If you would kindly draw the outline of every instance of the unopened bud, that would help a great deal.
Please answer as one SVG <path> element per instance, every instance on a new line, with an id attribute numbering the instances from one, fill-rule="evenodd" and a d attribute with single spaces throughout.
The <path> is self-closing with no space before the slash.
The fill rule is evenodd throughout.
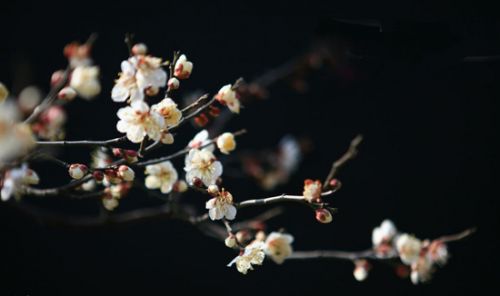
<path id="1" fill-rule="evenodd" d="M 177 78 L 173 77 L 168 80 L 167 85 L 169 90 L 174 90 L 178 89 L 180 85 L 180 81 Z"/>
<path id="2" fill-rule="evenodd" d="M 183 180 L 180 180 L 176 182 L 173 187 L 174 191 L 182 193 L 187 191 L 188 187 L 187 183 Z"/>
<path id="3" fill-rule="evenodd" d="M 54 86 L 60 83 L 62 80 L 64 76 L 64 70 L 58 70 L 53 73 L 51 77 L 51 83 L 50 81 L 51 86 Z"/>
<path id="4" fill-rule="evenodd" d="M 71 164 L 68 171 L 71 178 L 76 179 L 80 179 L 84 177 L 88 171 L 88 167 L 86 165 L 82 164 Z"/>
<path id="5" fill-rule="evenodd" d="M 341 185 L 341 182 L 337 179 L 332 179 L 331 181 L 330 179 L 329 185 L 331 188 L 336 190 L 340 189 Z"/>
<path id="6" fill-rule="evenodd" d="M 62 100 L 69 101 L 73 100 L 77 95 L 76 91 L 73 88 L 69 87 L 64 87 L 64 88 L 60 90 L 58 94 L 58 98 Z"/>
<path id="7" fill-rule="evenodd" d="M 130 182 L 134 180 L 135 176 L 135 174 L 133 170 L 129 167 L 125 165 L 121 165 L 118 170 L 118 175 L 125 181 Z"/>
<path id="8" fill-rule="evenodd" d="M 211 185 L 209 185 L 207 191 L 210 194 L 214 196 L 217 196 L 219 193 L 219 189 L 217 185 L 213 184 Z"/>
<path id="9" fill-rule="evenodd" d="M 93 178 L 97 181 L 99 182 L 103 180 L 104 176 L 103 172 L 101 171 L 94 171 L 92 174 Z"/>
<path id="10" fill-rule="evenodd" d="M 200 178 L 196 177 L 195 177 L 191 180 L 191 184 L 196 187 L 201 188 L 202 188 L 204 184 L 203 185 L 203 181 Z"/>
<path id="11" fill-rule="evenodd" d="M 145 92 L 147 96 L 155 96 L 159 93 L 159 89 L 160 88 L 151 86 L 146 88 Z"/>
<path id="12" fill-rule="evenodd" d="M 329 210 L 328 210 L 324 208 L 320 208 L 315 211 L 315 214 L 316 220 L 320 222 L 321 223 L 325 223 L 323 224 L 329 223 L 331 222 L 333 218 L 332 215 Z"/>

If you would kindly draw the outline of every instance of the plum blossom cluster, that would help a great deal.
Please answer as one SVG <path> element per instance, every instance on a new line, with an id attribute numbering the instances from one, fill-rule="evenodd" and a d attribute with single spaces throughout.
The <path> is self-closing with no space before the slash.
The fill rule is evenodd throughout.
<path id="1" fill-rule="evenodd" d="M 431 240 L 427 239 L 423 240 L 419 239 L 411 234 L 399 232 L 393 222 L 389 220 L 384 220 L 381 225 L 373 229 L 372 234 L 372 239 L 374 255 L 374 259 L 392 259 L 396 258 L 400 260 L 401 264 L 396 266 L 396 274 L 402 277 L 410 277 L 412 283 L 416 284 L 428 282 L 431 278 L 437 266 L 444 266 L 448 260 L 449 255 L 446 240 L 441 238 Z M 358 281 L 362 281 L 367 278 L 371 265 L 365 258 L 355 260 L 354 276 Z"/>
<path id="2" fill-rule="evenodd" d="M 98 206 L 113 212 L 132 190 L 142 190 L 149 196 L 159 197 L 165 205 L 154 211 L 139 210 L 121 217 L 120 209 L 111 214 L 121 218 L 115 220 L 121 221 L 140 218 L 155 213 L 188 222 L 219 239 L 229 248 L 239 253 L 228 265 L 245 274 L 263 264 L 266 258 L 278 264 L 294 259 L 330 257 L 352 260 L 355 264 L 354 277 L 361 282 L 366 278 L 371 268 L 370 260 L 400 259 L 399 273 L 404 274 L 405 269 L 414 284 L 429 281 L 436 266 L 444 265 L 448 258 L 447 242 L 460 239 L 447 237 L 433 240 L 421 240 L 410 234 L 399 232 L 391 221 L 387 220 L 372 231 L 373 248 L 361 254 L 344 252 L 315 253 L 294 251 L 294 237 L 282 230 L 267 232 L 264 221 L 273 217 L 263 215 L 247 221 L 238 221 L 240 212 L 249 207 L 258 207 L 281 203 L 299 203 L 309 210 L 309 218 L 323 224 L 332 223 L 336 208 L 332 207 L 330 197 L 342 187 L 336 176 L 339 168 L 355 157 L 362 137 L 358 136 L 352 140 L 348 150 L 336 161 L 325 179 L 306 179 L 296 195 L 284 194 L 263 198 L 245 199 L 223 182 L 224 159 L 234 155 L 238 146 L 236 138 L 245 131 L 225 132 L 217 135 L 207 129 L 197 132 L 191 140 L 175 152 L 150 158 L 150 152 L 166 146 L 170 151 L 174 146 L 174 136 L 184 123 L 190 122 L 199 127 L 205 127 L 213 120 L 218 120 L 221 109 L 227 107 L 226 114 L 239 114 L 242 109 L 240 88 L 245 84 L 241 78 L 234 83 L 225 85 L 213 96 L 204 95 L 185 106 L 175 98 L 174 91 L 181 87 L 181 82 L 191 77 L 194 65 L 185 54 L 175 51 L 171 61 L 151 55 L 147 46 L 143 43 L 129 44 L 129 57 L 121 62 L 120 71 L 109 95 L 112 101 L 122 105 L 117 110 L 116 130 L 119 137 L 101 141 L 65 141 L 65 123 L 69 117 L 64 107 L 78 97 L 88 100 L 101 96 L 100 68 L 94 64 L 90 54 L 95 36 L 84 43 L 70 43 L 64 49 L 64 55 L 68 62 L 68 68 L 53 72 L 50 83 L 51 89 L 43 99 L 41 91 L 31 85 L 15 96 L 10 93 L 7 86 L 0 82 L 0 195 L 3 202 L 18 202 L 25 195 L 44 197 L 53 196 L 98 199 Z M 283 183 L 297 170 L 301 155 L 301 146 L 294 137 L 285 137 L 280 142 L 278 151 L 266 153 L 266 157 L 248 157 L 243 159 L 245 171 L 265 189 L 270 190 Z M 33 161 L 41 159 L 51 161 L 67 171 L 67 183 L 53 188 L 39 188 L 40 176 L 28 166 Z M 58 158 L 56 153 L 47 147 L 72 147 L 79 146 L 91 148 L 90 160 L 70 163 Z M 204 208 L 197 211 L 178 201 L 187 193 L 202 193 L 209 198 L 203 199 Z M 101 215 L 98 219 L 107 219 L 108 215 Z M 272 165 L 262 165 L 266 161 Z M 106 223 L 111 220 L 98 221 Z"/>

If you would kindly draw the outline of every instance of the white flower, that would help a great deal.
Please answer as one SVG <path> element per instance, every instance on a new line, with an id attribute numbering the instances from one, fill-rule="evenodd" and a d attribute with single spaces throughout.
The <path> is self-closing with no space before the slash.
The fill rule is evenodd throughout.
<path id="1" fill-rule="evenodd" d="M 38 184 L 40 180 L 36 172 L 28 168 L 26 164 L 24 164 L 19 168 L 15 168 L 10 170 L 6 173 L 4 178 L 3 183 L 0 194 L 2 201 L 6 201 L 10 199 L 13 194 L 17 199 L 20 195 L 22 190 L 22 185 L 31 185 Z"/>
<path id="2" fill-rule="evenodd" d="M 82 164 L 71 164 L 68 171 L 70 176 L 72 178 L 77 180 L 82 178 L 86 175 L 88 171 L 88 167 L 86 165 Z"/>
<path id="3" fill-rule="evenodd" d="M 396 238 L 396 247 L 400 257 L 403 263 L 410 265 L 415 262 L 419 258 L 422 247 L 422 242 L 418 239 L 411 235 L 407 234 L 403 234 Z"/>
<path id="4" fill-rule="evenodd" d="M 230 192 L 226 191 L 222 189 L 217 196 L 213 198 L 206 202 L 206 207 L 209 211 L 209 217 L 213 220 L 219 220 L 225 218 L 232 221 L 235 217 L 237 212 L 236 208 L 233 204 L 233 198 Z"/>
<path id="5" fill-rule="evenodd" d="M 108 210 L 109 211 L 113 211 L 117 206 L 118 208 L 119 203 L 118 199 L 114 198 L 103 198 L 102 201 L 104 208 Z"/>
<path id="6" fill-rule="evenodd" d="M 314 181 L 310 179 L 306 179 L 304 182 L 304 188 L 303 195 L 306 201 L 311 202 L 309 203 L 315 202 L 319 202 L 321 198 L 322 186 L 321 182 L 318 180 Z"/>
<path id="7" fill-rule="evenodd" d="M 5 85 L 4 84 L 0 82 L 0 103 L 1 103 L 9 96 L 9 92 Z"/>
<path id="8" fill-rule="evenodd" d="M 30 127 L 26 124 L 18 123 L 19 115 L 18 110 L 15 105 L 9 102 L 0 103 L 0 169 L 5 161 L 25 154 L 35 146 L 36 142 Z"/>
<path id="9" fill-rule="evenodd" d="M 206 144 L 210 143 L 210 140 L 208 131 L 204 129 L 196 134 L 194 138 L 189 142 L 188 147 L 193 148 L 199 149 L 203 146 L 202 150 L 207 150 L 213 152 L 215 148 L 213 144 L 209 145 Z"/>
<path id="10" fill-rule="evenodd" d="M 221 88 L 216 96 L 216 99 L 221 103 L 225 105 L 227 105 L 231 112 L 235 113 L 239 113 L 240 109 L 240 101 L 239 101 L 237 92 L 232 89 L 232 84 L 227 84 L 229 85 L 226 85 Z"/>
<path id="11" fill-rule="evenodd" d="M 124 181 L 129 182 L 133 181 L 135 177 L 135 173 L 130 167 L 125 165 L 121 165 L 118 169 L 118 174 Z"/>
<path id="12" fill-rule="evenodd" d="M 373 229 L 372 234 L 372 242 L 374 246 L 377 246 L 384 242 L 387 243 L 391 242 L 394 237 L 397 233 L 397 230 L 393 222 L 387 219 L 382 222 L 380 226 Z"/>
<path id="13" fill-rule="evenodd" d="M 166 161 L 161 163 L 152 165 L 148 165 L 145 170 L 145 174 L 148 175 L 145 179 L 145 186 L 149 189 L 160 189 L 162 193 L 166 194 L 171 192 L 178 178 L 177 172 L 170 161 Z"/>
<path id="14" fill-rule="evenodd" d="M 42 99 L 43 95 L 41 90 L 38 87 L 34 86 L 27 86 L 19 93 L 18 98 L 18 105 L 20 110 L 24 113 L 28 113 L 33 111 L 35 107 L 39 104 Z"/>
<path id="15" fill-rule="evenodd" d="M 160 58 L 142 55 L 136 55 L 126 60 L 121 62 L 121 71 L 120 76 L 112 90 L 112 99 L 117 102 L 124 102 L 130 97 L 132 102 L 144 99 L 144 91 L 149 88 L 161 88 L 166 85 L 167 77 L 167 73 L 161 68 L 162 62 Z"/>
<path id="16" fill-rule="evenodd" d="M 182 116 L 182 112 L 177 108 L 177 104 L 170 98 L 166 98 L 159 102 L 159 103 L 152 106 L 151 109 L 156 112 L 160 114 L 164 119 L 167 126 L 167 127 L 176 126 L 179 122 Z"/>
<path id="17" fill-rule="evenodd" d="M 222 164 L 218 161 L 216 159 L 212 152 L 208 150 L 191 149 L 185 160 L 185 164 L 186 178 L 187 182 L 191 184 L 194 178 L 198 178 L 201 179 L 204 185 L 208 186 L 216 183 L 216 181 L 222 174 L 223 169 Z"/>
<path id="18" fill-rule="evenodd" d="M 99 68 L 96 66 L 77 66 L 73 71 L 71 75 L 71 80 L 69 86 L 75 90 L 78 94 L 80 96 L 85 99 L 90 99 L 96 96 L 100 93 L 101 89 L 100 83 L 98 79 L 99 73 Z"/>
<path id="19" fill-rule="evenodd" d="M 131 105 L 118 110 L 117 114 L 120 119 L 117 124 L 117 130 L 122 133 L 126 133 L 129 140 L 134 143 L 140 143 L 146 135 L 155 140 L 159 140 L 162 134 L 162 130 L 165 125 L 164 119 L 159 113 L 151 111 L 148 105 L 142 101 L 134 101 Z"/>
<path id="20" fill-rule="evenodd" d="M 266 238 L 265 245 L 264 249 L 266 254 L 270 256 L 272 260 L 278 264 L 282 264 L 286 258 L 292 255 L 293 250 L 291 245 L 294 239 L 290 234 L 285 234 L 278 232 L 273 232 Z"/>
<path id="21" fill-rule="evenodd" d="M 175 65 L 174 70 L 174 74 L 177 78 L 182 79 L 188 79 L 191 74 L 193 67 L 193 63 L 187 60 L 187 58 L 183 53 L 178 59 Z"/>
<path id="22" fill-rule="evenodd" d="M 264 243 L 260 241 L 254 241 L 246 247 L 243 253 L 232 260 L 228 265 L 229 268 L 234 264 L 236 264 L 237 270 L 243 274 L 247 274 L 248 270 L 253 270 L 252 265 L 262 265 L 265 258 L 265 254 L 263 250 L 264 248 Z"/>
<path id="23" fill-rule="evenodd" d="M 217 138 L 217 146 L 221 152 L 221 153 L 228 154 L 236 148 L 236 142 L 233 134 L 228 132 L 226 132 Z"/>

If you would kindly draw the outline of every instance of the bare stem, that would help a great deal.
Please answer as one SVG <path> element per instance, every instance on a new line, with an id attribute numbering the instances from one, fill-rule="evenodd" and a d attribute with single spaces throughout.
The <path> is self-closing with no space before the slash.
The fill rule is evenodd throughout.
<path id="1" fill-rule="evenodd" d="M 339 169 L 346 163 L 350 160 L 356 157 L 356 156 L 358 152 L 358 147 L 360 143 L 361 143 L 363 139 L 362 135 L 357 135 L 351 142 L 349 147 L 347 151 L 337 160 L 333 163 L 330 171 L 325 180 L 323 184 L 323 189 L 326 189 L 328 187 L 329 183 L 336 175 Z"/>
<path id="2" fill-rule="evenodd" d="M 100 146 L 111 146 L 114 144 L 122 143 L 127 141 L 126 135 L 121 137 L 115 138 L 107 140 L 97 141 L 87 140 L 65 141 L 37 141 L 37 145 L 40 146 L 89 146 L 93 147 Z"/>

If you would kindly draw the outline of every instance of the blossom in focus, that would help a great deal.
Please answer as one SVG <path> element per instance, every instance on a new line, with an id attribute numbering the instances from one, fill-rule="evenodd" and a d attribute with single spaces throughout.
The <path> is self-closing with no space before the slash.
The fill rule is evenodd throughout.
<path id="1" fill-rule="evenodd" d="M 391 220 L 386 219 L 382 222 L 380 226 L 373 229 L 372 234 L 372 242 L 374 246 L 378 246 L 382 244 L 383 243 L 390 243 L 394 237 L 397 233 L 397 230 L 394 224 Z"/>
<path id="2" fill-rule="evenodd" d="M 134 101 L 131 105 L 118 110 L 117 114 L 120 119 L 117 124 L 117 130 L 122 133 L 126 133 L 127 137 L 132 143 L 141 143 L 147 134 L 152 140 L 158 140 L 161 138 L 162 130 L 165 125 L 164 119 L 159 113 L 152 111 L 146 103 L 142 101 Z"/>
<path id="3" fill-rule="evenodd" d="M 217 196 L 213 198 L 206 202 L 206 207 L 209 211 L 209 215 L 210 219 L 215 220 L 219 220 L 224 218 L 232 221 L 235 217 L 237 212 L 236 208 L 233 204 L 233 197 L 231 193 L 222 189 L 217 195 Z"/>
<path id="4" fill-rule="evenodd" d="M 116 102 L 123 102 L 130 98 L 132 102 L 144 99 L 144 93 L 148 88 L 158 89 L 164 87 L 167 81 L 167 73 L 161 68 L 162 64 L 162 60 L 160 58 L 139 54 L 131 57 L 121 63 L 121 72 L 112 90 L 112 99 Z"/>
<path id="5" fill-rule="evenodd" d="M 203 146 L 202 150 L 208 150 L 213 153 L 214 149 L 215 149 L 213 144 L 208 145 L 206 145 L 210 143 L 209 132 L 205 129 L 196 134 L 194 138 L 188 143 L 188 147 L 193 148 L 199 149 Z"/>
<path id="6" fill-rule="evenodd" d="M 28 125 L 18 122 L 19 118 L 18 110 L 15 105 L 9 102 L 0 103 L 0 168 L 4 163 L 4 161 L 26 154 L 30 150 L 36 145 L 36 142 L 30 127 Z"/>
<path id="7" fill-rule="evenodd" d="M 239 113 L 240 111 L 240 103 L 237 92 L 236 91 L 232 89 L 232 85 L 228 83 L 228 85 L 223 86 L 215 97 L 221 104 L 225 105 L 229 108 L 231 112 L 235 113 Z"/>
<path id="8" fill-rule="evenodd" d="M 322 186 L 321 182 L 318 180 L 305 179 L 304 184 L 304 188 L 303 195 L 305 199 L 306 200 L 311 203 L 314 202 L 318 202 L 321 200 Z"/>
<path id="9" fill-rule="evenodd" d="M 101 90 L 101 86 L 98 78 L 99 74 L 99 67 L 95 66 L 78 66 L 72 71 L 71 78 L 69 85 L 72 88 L 77 92 L 79 96 L 85 99 L 91 99 L 98 95 Z"/>
<path id="10" fill-rule="evenodd" d="M 253 265 L 262 265 L 265 258 L 264 246 L 264 242 L 259 241 L 255 241 L 250 244 L 246 246 L 242 254 L 233 259 L 227 266 L 230 267 L 235 264 L 238 271 L 243 274 L 247 274 L 248 270 L 253 270 Z"/>
<path id="11" fill-rule="evenodd" d="M 403 263 L 410 265 L 415 262 L 419 258 L 420 252 L 422 248 L 422 242 L 414 236 L 407 234 L 403 234 L 396 238 L 396 247 L 400 257 Z"/>
<path id="12" fill-rule="evenodd" d="M 216 142 L 218 147 L 221 152 L 221 153 L 228 154 L 236 148 L 236 142 L 233 134 L 228 132 L 224 133 L 218 137 Z"/>
<path id="13" fill-rule="evenodd" d="M 177 108 L 177 104 L 170 98 L 166 98 L 159 102 L 159 103 L 152 106 L 151 109 L 155 112 L 159 113 L 164 119 L 165 123 L 167 127 L 176 126 L 179 122 L 182 116 L 182 112 Z"/>
<path id="14" fill-rule="evenodd" d="M 193 63 L 187 60 L 187 58 L 183 53 L 178 59 L 175 65 L 174 70 L 174 75 L 179 79 L 186 79 L 190 77 L 193 67 Z"/>
<path id="15" fill-rule="evenodd" d="M 271 232 L 265 241 L 265 245 L 264 250 L 266 254 L 270 256 L 272 260 L 278 264 L 282 264 L 285 260 L 287 258 L 292 254 L 293 250 L 291 245 L 294 239 L 292 235 L 279 232 Z"/>
<path id="16" fill-rule="evenodd" d="M 40 180 L 38 174 L 34 171 L 28 168 L 26 164 L 24 164 L 19 168 L 15 168 L 10 170 L 6 172 L 4 177 L 3 182 L 0 182 L 1 188 L 0 194 L 2 201 L 8 201 L 12 196 L 19 197 L 22 191 L 22 186 L 29 185 L 33 185 L 38 184 Z"/>
<path id="17" fill-rule="evenodd" d="M 185 161 L 186 181 L 191 184 L 192 184 L 194 178 L 199 178 L 206 187 L 212 184 L 215 184 L 217 179 L 222 175 L 223 169 L 222 165 L 216 158 L 212 152 L 208 150 L 191 149 L 186 158 Z"/>
<path id="18" fill-rule="evenodd" d="M 178 178 L 178 174 L 174 167 L 170 161 L 167 161 L 152 165 L 146 166 L 145 173 L 147 176 L 145 179 L 145 186 L 149 189 L 159 189 L 162 193 L 166 194 L 171 192 Z"/>

